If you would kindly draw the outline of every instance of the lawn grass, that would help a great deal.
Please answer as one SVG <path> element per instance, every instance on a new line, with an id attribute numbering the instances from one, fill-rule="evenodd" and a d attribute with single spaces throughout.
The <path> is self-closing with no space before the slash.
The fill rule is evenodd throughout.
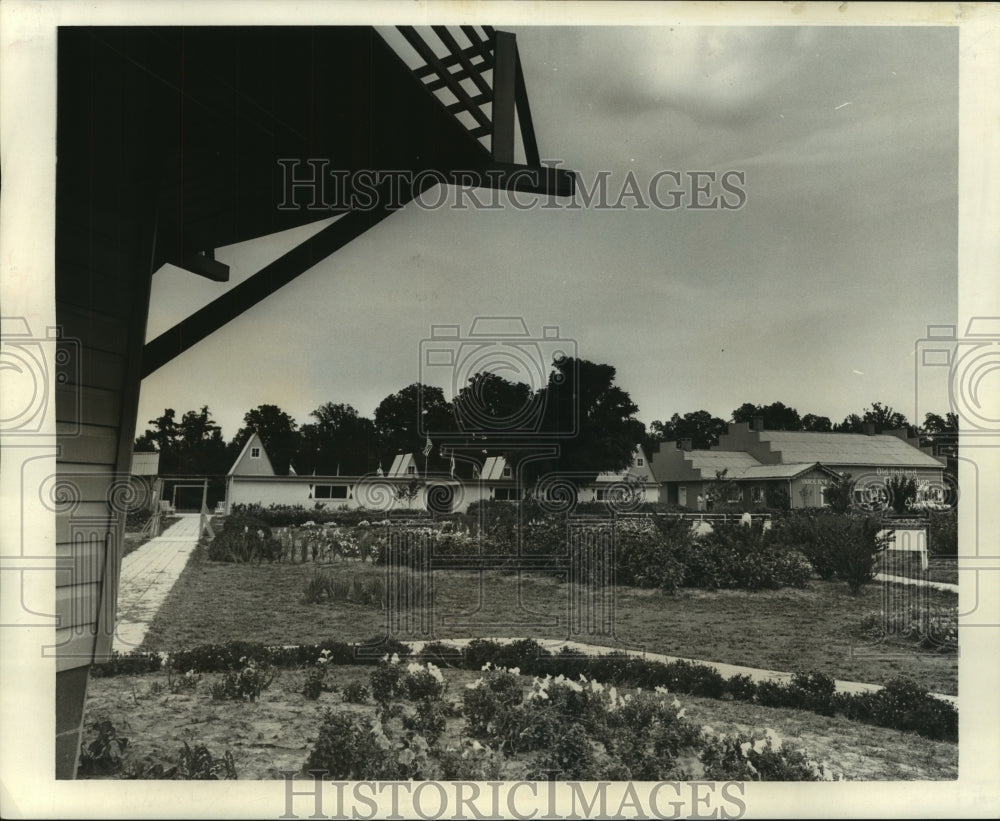
<path id="1" fill-rule="evenodd" d="M 874 583 L 852 597 L 843 583 L 813 580 L 807 588 L 760 592 L 684 590 L 674 595 L 625 587 L 618 588 L 614 597 L 617 644 L 603 637 L 569 630 L 569 592 L 581 592 L 555 578 L 487 572 L 439 571 L 434 574 L 434 607 L 428 614 L 410 610 L 411 624 L 393 624 L 393 636 L 402 640 L 437 638 L 527 636 L 574 640 L 703 660 L 792 672 L 818 670 L 839 679 L 881 683 L 905 674 L 933 692 L 957 694 L 957 656 L 918 652 L 908 646 L 870 645 L 861 632 L 862 616 L 881 608 L 882 586 Z M 352 642 L 387 634 L 387 613 L 375 607 L 349 603 L 306 604 L 303 599 L 304 586 L 317 567 L 312 564 L 241 565 L 206 561 L 201 547 L 197 549 L 148 630 L 143 649 L 167 651 L 236 639 L 286 645 L 334 640 Z M 330 572 L 382 574 L 384 569 L 350 561 L 327 565 Z M 955 595 L 934 592 L 930 601 L 936 606 L 955 606 Z M 433 625 L 433 635 L 422 629 Z"/>

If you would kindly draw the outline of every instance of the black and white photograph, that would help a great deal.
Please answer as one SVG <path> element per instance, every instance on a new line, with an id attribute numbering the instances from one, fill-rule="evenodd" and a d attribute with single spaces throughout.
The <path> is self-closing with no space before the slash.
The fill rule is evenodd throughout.
<path id="1" fill-rule="evenodd" d="M 685 3 L 11 2 L 1 5 L 0 413 L 2 534 L 0 810 L 5 817 L 524 818 L 989 817 L 1000 814 L 1000 652 L 1000 231 L 1000 12 L 990 4 Z"/>

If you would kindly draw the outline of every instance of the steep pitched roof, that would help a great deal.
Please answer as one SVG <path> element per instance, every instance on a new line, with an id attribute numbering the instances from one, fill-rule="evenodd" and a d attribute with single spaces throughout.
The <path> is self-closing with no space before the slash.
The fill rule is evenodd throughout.
<path id="1" fill-rule="evenodd" d="M 480 472 L 480 479 L 487 481 L 495 481 L 507 478 L 513 478 L 504 476 L 504 469 L 507 468 L 507 461 L 501 456 L 493 456 L 486 459 Z"/>
<path id="2" fill-rule="evenodd" d="M 413 453 L 402 453 L 396 455 L 390 468 L 386 475 L 393 478 L 412 476 L 419 474 Z M 411 466 L 414 470 L 410 471 Z"/>
<path id="3" fill-rule="evenodd" d="M 768 442 L 773 451 L 780 451 L 783 464 L 796 463 L 819 462 L 827 464 L 845 465 L 849 464 L 942 468 L 941 462 L 894 435 L 870 435 L 860 434 L 771 431 L 761 431 L 759 435 L 761 442 Z"/>
<path id="4" fill-rule="evenodd" d="M 627 468 L 619 471 L 606 471 L 599 473 L 595 480 L 596 483 L 608 483 L 620 481 L 626 477 L 639 481 L 645 484 L 653 484 L 657 483 L 650 465 L 650 461 L 640 444 L 633 451 L 631 463 Z"/>
<path id="5" fill-rule="evenodd" d="M 257 433 L 253 433 L 247 441 L 227 475 L 231 476 L 235 475 L 248 476 L 258 475 L 269 476 L 276 475 L 272 464 L 268 456 L 262 440 Z M 251 448 L 259 448 L 259 456 L 253 457 Z"/>

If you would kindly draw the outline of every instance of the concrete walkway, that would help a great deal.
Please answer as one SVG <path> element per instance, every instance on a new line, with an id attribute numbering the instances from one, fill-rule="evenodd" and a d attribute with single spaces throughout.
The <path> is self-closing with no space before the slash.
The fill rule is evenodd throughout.
<path id="1" fill-rule="evenodd" d="M 620 652 L 654 661 L 665 662 L 684 661 L 703 666 L 713 668 L 726 678 L 736 675 L 747 675 L 755 682 L 771 680 L 790 684 L 792 677 L 791 673 L 665 655 L 656 653 L 624 650 L 620 651 L 613 647 L 593 645 L 572 641 L 541 639 L 534 638 L 536 642 L 550 652 L 557 652 L 564 646 L 588 655 L 599 655 L 614 652 Z M 852 681 L 836 680 L 836 692 L 851 693 L 874 692 L 882 689 L 881 685 Z M 442 643 L 463 647 L 470 643 L 472 639 L 443 638 L 438 641 Z M 944 694 L 930 693 L 935 697 L 958 707 L 958 696 Z M 421 650 L 426 642 L 407 642 L 416 653 Z M 501 643 L 509 643 L 523 639 L 513 638 L 490 638 L 490 640 Z"/>
<path id="2" fill-rule="evenodd" d="M 878 581 L 926 587 L 937 590 L 955 593 L 957 596 L 960 587 L 956 584 L 920 580 L 899 576 L 879 573 L 874 577 Z"/>
<path id="3" fill-rule="evenodd" d="M 169 527 L 158 537 L 154 538 L 125 557 L 122 562 L 118 599 L 116 629 L 112 648 L 123 653 L 136 649 L 142 642 L 152 620 L 185 566 L 198 541 L 200 514 L 179 514 L 180 520 Z"/>

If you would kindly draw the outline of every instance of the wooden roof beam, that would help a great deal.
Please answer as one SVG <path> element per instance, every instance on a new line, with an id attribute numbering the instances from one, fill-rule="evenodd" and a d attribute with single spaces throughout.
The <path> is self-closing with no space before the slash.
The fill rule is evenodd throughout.
<path id="1" fill-rule="evenodd" d="M 473 64 L 479 71 L 487 71 L 492 69 L 492 58 L 488 51 L 482 51 L 474 46 L 461 49 L 462 54 L 471 61 L 476 58 L 482 58 Z M 413 69 L 414 74 L 421 79 L 436 74 L 435 69 L 429 65 L 424 65 Z M 442 64 L 449 69 L 460 64 L 459 57 L 454 53 L 439 58 Z"/>
<path id="2" fill-rule="evenodd" d="M 459 101 L 464 103 L 471 114 L 481 126 L 490 126 L 490 121 L 478 106 L 473 103 L 470 95 L 452 73 L 448 71 L 434 52 L 420 36 L 412 26 L 399 26 L 398 29 L 426 63 L 432 66 L 440 79 Z"/>
<path id="3" fill-rule="evenodd" d="M 472 64 L 446 26 L 433 26 L 432 29 L 449 50 L 454 58 L 458 60 L 479 90 L 482 94 L 491 94 L 490 86 Z"/>

